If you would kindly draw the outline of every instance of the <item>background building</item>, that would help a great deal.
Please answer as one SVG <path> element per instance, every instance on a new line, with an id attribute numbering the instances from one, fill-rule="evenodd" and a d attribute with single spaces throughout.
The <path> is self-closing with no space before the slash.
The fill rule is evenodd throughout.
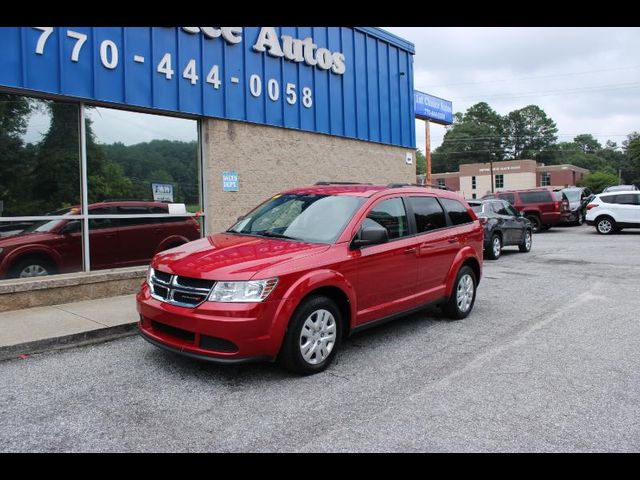
<path id="1" fill-rule="evenodd" d="M 573 165 L 550 165 L 538 164 L 534 159 L 493 162 L 493 179 L 495 191 L 533 188 L 543 186 L 559 187 L 574 186 L 590 171 Z M 434 182 L 446 186 L 468 198 L 480 198 L 488 192 L 492 192 L 491 181 L 491 164 L 487 163 L 461 164 L 458 172 L 452 172 L 433 174 Z"/>

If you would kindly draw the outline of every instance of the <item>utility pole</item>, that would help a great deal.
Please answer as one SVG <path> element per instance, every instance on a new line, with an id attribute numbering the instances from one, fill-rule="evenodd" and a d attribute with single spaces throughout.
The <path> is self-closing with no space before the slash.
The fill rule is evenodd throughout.
<path id="1" fill-rule="evenodd" d="M 490 159 L 490 167 L 491 185 L 491 192 L 494 193 L 494 181 L 493 166 L 493 162 L 491 158 Z"/>
<path id="2" fill-rule="evenodd" d="M 432 168 L 431 164 L 430 133 L 430 124 L 429 120 L 425 120 L 425 155 L 426 171 L 425 182 L 428 186 L 432 184 L 432 174 L 431 172 Z"/>

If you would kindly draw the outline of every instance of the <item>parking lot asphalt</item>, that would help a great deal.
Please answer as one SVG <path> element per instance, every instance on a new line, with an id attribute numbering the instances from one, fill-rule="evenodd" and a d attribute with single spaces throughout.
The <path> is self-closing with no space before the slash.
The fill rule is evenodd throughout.
<path id="1" fill-rule="evenodd" d="M 482 452 L 639 451 L 640 445 L 640 231 L 627 230 L 612 236 L 599 236 L 591 226 L 557 228 L 534 235 L 532 252 L 525 254 L 510 246 L 497 261 L 486 260 L 474 310 L 466 320 L 448 321 L 434 307 L 353 336 L 345 342 L 334 363 L 324 374 L 298 378 L 270 364 L 218 366 L 182 358 L 156 348 L 137 336 L 0 363 L 0 451 L 219 451 L 366 452 L 375 451 Z"/>

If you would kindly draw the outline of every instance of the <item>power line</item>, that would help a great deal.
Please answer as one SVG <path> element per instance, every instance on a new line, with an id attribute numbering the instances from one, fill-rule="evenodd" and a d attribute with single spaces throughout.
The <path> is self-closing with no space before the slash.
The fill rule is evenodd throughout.
<path id="1" fill-rule="evenodd" d="M 514 77 L 495 80 L 491 80 L 472 82 L 465 82 L 459 83 L 431 86 L 428 88 L 435 88 L 456 86 L 477 84 L 496 83 L 518 80 L 533 79 L 548 78 L 568 76 L 581 75 L 601 72 L 610 71 L 628 70 L 640 68 L 640 64 L 636 66 L 619 67 L 604 69 L 565 73 L 535 76 Z"/>
<path id="2" fill-rule="evenodd" d="M 531 96 L 537 96 L 541 97 L 559 95 L 567 95 L 579 93 L 584 93 L 596 91 L 602 91 L 619 89 L 634 88 L 640 87 L 640 83 L 636 82 L 629 82 L 631 83 L 613 84 L 575 89 L 556 90 L 532 92 L 526 92 L 514 95 L 487 95 L 477 94 L 472 96 L 458 97 L 453 97 L 452 100 L 459 100 L 479 98 L 486 99 L 500 99 L 517 98 Z"/>

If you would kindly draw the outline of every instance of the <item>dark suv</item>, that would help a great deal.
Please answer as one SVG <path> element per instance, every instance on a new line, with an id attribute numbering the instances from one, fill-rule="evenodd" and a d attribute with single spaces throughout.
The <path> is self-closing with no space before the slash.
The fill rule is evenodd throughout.
<path id="1" fill-rule="evenodd" d="M 89 220 L 90 260 L 92 269 L 104 269 L 147 264 L 155 253 L 200 238 L 200 225 L 193 217 L 121 218 L 95 218 Z M 0 278 L 22 278 L 77 271 L 82 270 L 82 243 L 81 220 L 72 218 L 80 212 L 77 206 L 53 213 L 70 217 L 66 219 L 35 222 L 0 238 Z M 119 201 L 90 204 L 88 210 L 91 215 L 115 215 L 168 214 L 167 203 L 135 201 Z"/>
<path id="2" fill-rule="evenodd" d="M 570 215 L 570 211 L 569 202 L 566 196 L 561 192 L 555 192 L 551 187 L 543 187 L 539 188 L 524 190 L 508 190 L 486 195 L 481 199 L 498 198 L 506 200 L 519 211 L 531 222 L 533 232 L 537 232 L 548 229 L 555 225 L 561 224 L 566 222 Z"/>
<path id="3" fill-rule="evenodd" d="M 306 374 L 319 372 L 328 366 L 334 357 L 341 339 L 354 332 L 430 304 L 440 304 L 449 317 L 460 320 L 471 312 L 481 274 L 483 230 L 475 214 L 462 197 L 452 192 L 421 187 L 323 184 L 288 191 L 275 195 L 242 218 L 228 230 L 156 255 L 151 263 L 148 277 L 137 295 L 140 335 L 156 346 L 189 357 L 229 364 L 259 359 L 280 361 L 287 369 Z"/>

